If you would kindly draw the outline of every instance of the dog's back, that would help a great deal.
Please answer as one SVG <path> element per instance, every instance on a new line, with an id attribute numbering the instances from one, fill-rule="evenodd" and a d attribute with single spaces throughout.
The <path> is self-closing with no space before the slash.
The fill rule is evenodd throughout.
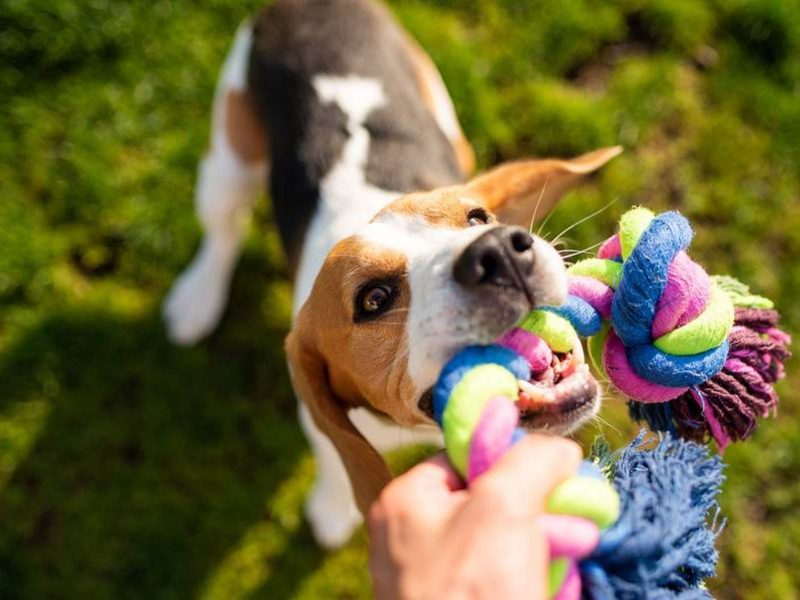
<path id="1" fill-rule="evenodd" d="M 292 265 L 297 265 L 303 239 L 320 202 L 327 201 L 325 180 L 342 160 L 363 161 L 363 179 L 368 186 L 397 194 L 428 189 L 461 181 L 464 177 L 453 146 L 426 101 L 425 83 L 416 46 L 397 26 L 383 7 L 366 0 L 283 0 L 261 12 L 255 23 L 248 75 L 248 84 L 269 132 L 271 155 L 271 190 L 277 224 Z M 348 148 L 348 142 L 365 130 L 368 136 L 364 147 Z M 379 196 L 373 209 L 357 207 L 367 217 L 380 209 L 383 198 Z M 350 189 L 350 200 L 358 206 L 363 200 L 354 197 L 360 190 Z"/>
<path id="2" fill-rule="evenodd" d="M 210 147 L 200 164 L 195 204 L 206 235 L 197 256 L 172 290 L 163 308 L 172 340 L 190 345 L 209 333 L 221 317 L 232 273 L 244 236 L 244 218 L 269 181 L 276 222 L 295 282 L 294 306 L 296 311 L 307 296 L 322 262 L 333 245 L 369 221 L 380 209 L 401 194 L 459 182 L 472 170 L 475 157 L 460 127 L 444 83 L 430 58 L 394 21 L 386 8 L 370 0 L 279 0 L 240 27 L 219 78 L 214 101 Z"/>
<path id="3" fill-rule="evenodd" d="M 200 164 L 195 203 L 205 234 L 197 255 L 172 289 L 163 307 L 171 339 L 189 345 L 207 335 L 217 324 L 224 309 L 232 273 L 244 239 L 246 216 L 269 181 L 275 217 L 293 274 L 295 312 L 305 303 L 326 257 L 337 242 L 353 234 L 385 206 L 403 194 L 459 183 L 473 168 L 473 153 L 461 130 L 446 88 L 430 58 L 399 28 L 385 8 L 368 0 L 280 0 L 240 27 L 219 78 L 214 101 L 210 147 Z M 304 403 L 300 402 L 300 419 L 317 459 L 318 478 L 306 509 L 317 539 L 327 546 L 344 542 L 361 518 L 345 468 L 329 438 L 316 427 Z M 348 416 L 377 448 L 389 449 L 401 440 L 412 441 L 416 435 L 364 409 Z M 433 427 L 417 436 L 418 441 L 437 441 L 439 433 Z"/>

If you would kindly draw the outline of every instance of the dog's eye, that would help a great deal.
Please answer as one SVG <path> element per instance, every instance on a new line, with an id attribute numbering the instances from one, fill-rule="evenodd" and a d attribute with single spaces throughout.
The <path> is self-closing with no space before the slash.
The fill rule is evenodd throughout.
<path id="1" fill-rule="evenodd" d="M 467 214 L 467 223 L 469 227 L 489 224 L 490 218 L 486 210 L 482 208 L 475 208 L 470 210 Z"/>
<path id="2" fill-rule="evenodd" d="M 366 319 L 378 316 L 387 310 L 391 305 L 396 295 L 396 289 L 390 285 L 386 284 L 369 284 L 360 291 L 356 299 L 356 320 Z"/>

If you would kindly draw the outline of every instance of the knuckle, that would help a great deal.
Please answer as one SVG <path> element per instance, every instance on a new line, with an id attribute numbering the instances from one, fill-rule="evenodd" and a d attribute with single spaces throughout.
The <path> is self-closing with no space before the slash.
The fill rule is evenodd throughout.
<path id="1" fill-rule="evenodd" d="M 563 455 L 565 463 L 567 463 L 574 468 L 576 468 L 583 458 L 582 448 L 575 441 L 564 438 L 558 438 L 559 452 Z"/>
<path id="2" fill-rule="evenodd" d="M 479 497 L 484 501 L 500 504 L 505 504 L 513 494 L 512 489 L 497 477 L 488 475 L 481 478 L 474 483 L 472 488 L 473 496 Z"/>
<path id="3" fill-rule="evenodd" d="M 482 513 L 487 515 L 491 514 L 505 518 L 514 518 L 518 513 L 526 511 L 526 507 L 522 506 L 521 499 L 515 492 L 516 491 L 496 480 L 489 480 L 482 485 L 473 496 L 473 500 Z"/>
<path id="4" fill-rule="evenodd" d="M 394 480 L 385 487 L 380 494 L 377 502 L 385 513 L 389 516 L 395 515 L 402 511 L 407 502 L 409 494 L 406 486 L 404 482 L 400 480 Z"/>
<path id="5" fill-rule="evenodd" d="M 543 442 L 547 445 L 543 448 L 537 444 L 537 441 L 531 441 L 530 450 L 537 452 L 537 459 L 541 460 L 545 460 L 565 471 L 570 471 L 576 469 L 582 458 L 582 450 L 579 444 L 572 440 L 562 437 L 548 436 L 538 442 Z M 540 455 L 542 449 L 547 451 Z"/>

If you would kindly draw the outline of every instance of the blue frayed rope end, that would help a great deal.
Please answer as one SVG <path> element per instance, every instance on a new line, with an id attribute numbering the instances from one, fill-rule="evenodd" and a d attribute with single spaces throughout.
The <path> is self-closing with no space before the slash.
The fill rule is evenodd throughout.
<path id="1" fill-rule="evenodd" d="M 718 557 L 714 542 L 724 524 L 720 522 L 717 498 L 723 478 L 722 463 L 718 456 L 712 456 L 706 447 L 668 435 L 659 436 L 658 446 L 645 448 L 643 431 L 620 455 L 613 467 L 613 482 L 621 501 L 621 515 L 617 522 L 603 533 L 599 544 L 593 554 L 580 564 L 584 597 L 594 600 L 617 599 L 629 600 L 649 598 L 711 598 L 703 583 L 715 574 Z"/>

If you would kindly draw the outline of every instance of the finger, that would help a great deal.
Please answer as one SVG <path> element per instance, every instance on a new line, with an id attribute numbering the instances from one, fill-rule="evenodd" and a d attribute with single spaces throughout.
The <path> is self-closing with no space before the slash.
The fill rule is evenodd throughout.
<path id="1" fill-rule="evenodd" d="M 428 523 L 433 520 L 441 519 L 442 512 L 451 510 L 459 502 L 463 502 L 464 484 L 450 465 L 445 455 L 440 453 L 417 465 L 388 484 L 370 510 L 368 525 L 377 527 L 380 522 Z"/>
<path id="2" fill-rule="evenodd" d="M 574 559 L 582 559 L 590 554 L 598 544 L 600 532 L 596 524 L 585 518 L 567 515 L 561 515 L 543 514 L 538 517 L 538 524 L 548 541 L 551 557 L 568 557 Z"/>
<path id="3" fill-rule="evenodd" d="M 547 498 L 554 487 L 577 471 L 582 455 L 581 449 L 575 442 L 559 437 L 536 434 L 526 437 L 509 450 L 492 468 L 474 482 L 472 489 L 473 495 L 485 494 L 509 510 L 524 514 L 538 514 L 542 512 Z"/>
<path id="4" fill-rule="evenodd" d="M 398 478 L 404 480 L 406 485 L 433 491 L 444 491 L 451 492 L 464 489 L 465 485 L 450 463 L 445 452 L 440 452 L 413 467 L 407 472 Z"/>

